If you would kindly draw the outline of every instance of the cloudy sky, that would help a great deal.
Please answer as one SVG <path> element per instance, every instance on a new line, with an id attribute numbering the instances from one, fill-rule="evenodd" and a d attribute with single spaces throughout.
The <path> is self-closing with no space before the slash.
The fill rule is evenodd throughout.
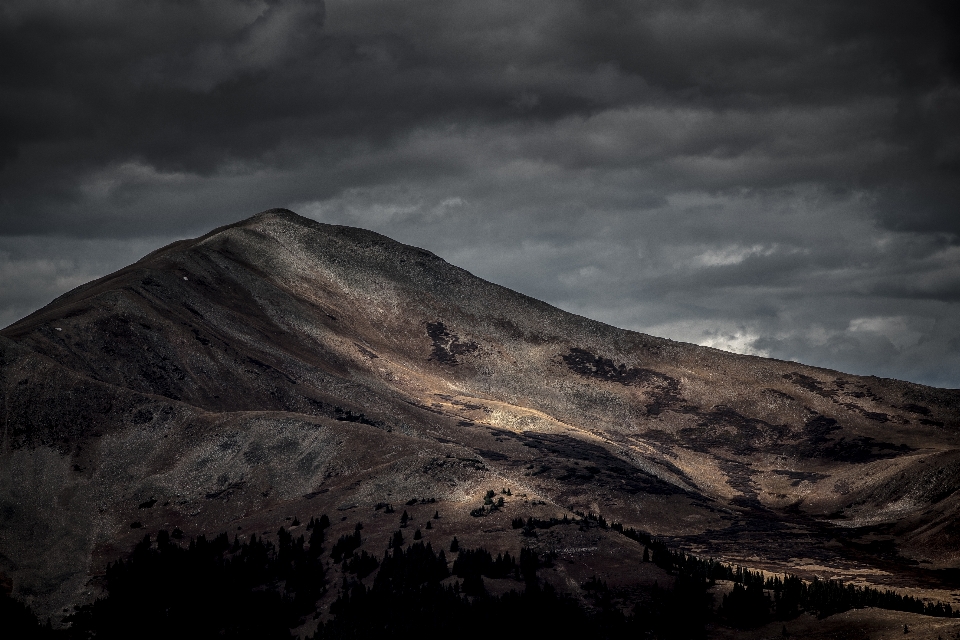
<path id="1" fill-rule="evenodd" d="M 487 279 L 616 326 L 716 347 L 941 386 L 960 387 L 960 55 L 956 2 L 891 0 L 521 0 L 288 0 L 252 1 L 205 0 L 5 0 L 0 6 L 0 325 L 7 325 L 78 284 L 121 267 L 160 245 L 281 205 L 318 220 L 364 227 L 425 248 Z"/>

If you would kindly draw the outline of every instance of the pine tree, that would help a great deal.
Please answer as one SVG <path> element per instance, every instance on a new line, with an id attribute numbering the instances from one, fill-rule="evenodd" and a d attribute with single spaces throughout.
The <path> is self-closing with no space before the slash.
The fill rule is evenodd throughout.
<path id="1" fill-rule="evenodd" d="M 409 519 L 409 516 L 406 510 L 404 510 L 401 516 L 400 521 L 400 526 L 402 527 L 406 527 L 408 523 Z"/>
<path id="2" fill-rule="evenodd" d="M 323 549 L 322 547 L 325 536 L 325 532 L 324 528 L 316 524 L 315 524 L 311 532 L 308 543 L 309 548 L 308 553 L 314 557 L 319 557 L 322 553 Z"/>
<path id="3" fill-rule="evenodd" d="M 390 543 L 390 547 L 394 549 L 401 549 L 404 543 L 404 539 L 401 531 L 397 530 L 393 535 L 392 539 Z"/>
<path id="4" fill-rule="evenodd" d="M 455 536 L 451 543 L 450 548 L 450 552 L 454 552 L 454 553 L 459 551 L 459 544 L 458 540 Z"/>

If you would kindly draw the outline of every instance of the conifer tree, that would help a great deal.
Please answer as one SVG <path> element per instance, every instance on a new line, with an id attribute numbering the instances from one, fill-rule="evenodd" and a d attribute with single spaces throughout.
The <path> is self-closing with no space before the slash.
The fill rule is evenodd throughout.
<path id="1" fill-rule="evenodd" d="M 390 545 L 391 549 L 401 549 L 404 543 L 404 539 L 401 531 L 397 530 L 393 535 Z"/>

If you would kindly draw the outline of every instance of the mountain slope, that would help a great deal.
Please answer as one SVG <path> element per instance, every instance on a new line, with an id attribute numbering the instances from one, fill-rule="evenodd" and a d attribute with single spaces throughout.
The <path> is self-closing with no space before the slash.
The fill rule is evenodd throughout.
<path id="1" fill-rule="evenodd" d="M 596 323 L 479 279 L 430 253 L 363 230 L 319 224 L 285 210 L 271 210 L 196 239 L 172 244 L 111 275 L 76 289 L 0 333 L 4 431 L 0 470 L 0 568 L 21 595 L 52 612 L 93 592 L 88 579 L 149 529 L 178 526 L 188 533 L 273 529 L 288 516 L 340 510 L 354 520 L 378 503 L 423 500 L 445 513 L 442 532 L 507 537 L 502 518 L 558 515 L 572 509 L 599 513 L 703 551 L 775 567 L 826 566 L 894 583 L 919 584 L 935 575 L 912 566 L 921 560 L 933 568 L 956 567 L 960 542 L 957 520 L 960 482 L 960 393 L 878 378 L 867 378 L 664 340 Z M 469 516 L 489 488 L 512 488 L 505 511 L 480 519 Z"/>

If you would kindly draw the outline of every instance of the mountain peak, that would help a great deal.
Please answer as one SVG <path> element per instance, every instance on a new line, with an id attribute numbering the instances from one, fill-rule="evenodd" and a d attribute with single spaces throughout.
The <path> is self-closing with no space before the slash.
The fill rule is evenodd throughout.
<path id="1" fill-rule="evenodd" d="M 323 224 L 301 215 L 289 209 L 283 208 L 272 208 L 260 212 L 236 224 L 243 226 L 251 223 L 269 220 L 280 220 L 301 225 L 319 225 Z"/>
<path id="2" fill-rule="evenodd" d="M 771 570 L 788 570 L 793 557 L 810 557 L 814 539 L 817 566 L 848 566 L 853 552 L 865 575 L 884 576 L 890 566 L 862 559 L 875 535 L 890 537 L 900 556 L 948 567 L 960 557 L 960 539 L 953 525 L 960 501 L 960 393 L 670 342 L 598 323 L 482 280 L 425 251 L 365 230 L 319 223 L 284 209 L 271 209 L 198 238 L 169 246 L 118 272 L 75 290 L 2 332 L 0 370 L 5 428 L 0 467 L 11 471 L 0 485 L 0 506 L 13 505 L 0 542 L 0 567 L 51 612 L 76 602 L 111 550 L 133 545 L 146 530 L 176 526 L 189 533 L 274 530 L 289 515 L 344 511 L 386 539 L 391 526 L 375 505 L 423 500 L 443 514 L 443 535 L 484 536 L 513 546 L 521 543 L 508 518 L 548 518 L 577 511 L 593 513 L 731 559 L 756 556 Z M 476 510 L 491 487 L 518 495 L 505 512 Z M 581 549 L 574 532 L 550 543 Z M 53 553 L 66 538 L 72 551 Z M 488 518 L 478 532 L 476 513 Z"/>

